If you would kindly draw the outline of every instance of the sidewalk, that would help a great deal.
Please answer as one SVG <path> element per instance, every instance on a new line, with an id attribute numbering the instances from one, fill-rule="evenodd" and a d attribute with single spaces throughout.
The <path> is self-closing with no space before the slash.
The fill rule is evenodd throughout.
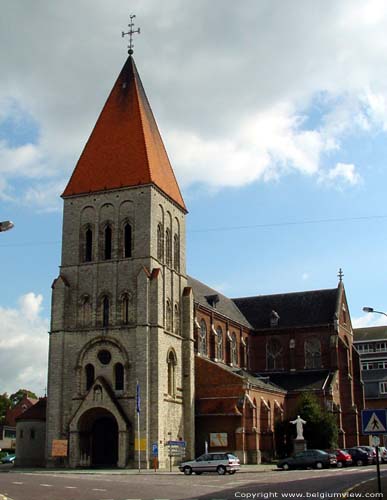
<path id="1" fill-rule="evenodd" d="M 171 475 L 182 474 L 176 466 L 172 467 L 172 472 L 166 469 L 154 471 L 153 469 L 141 469 L 140 473 L 137 469 L 95 469 L 87 468 L 83 469 L 77 468 L 78 469 L 62 468 L 20 468 L 12 466 L 6 469 L 0 468 L 0 473 L 4 472 L 15 473 L 32 473 L 43 474 L 47 473 L 64 474 L 86 474 L 119 475 L 144 474 L 169 474 Z M 254 473 L 267 472 L 278 469 L 274 464 L 260 464 L 258 465 L 241 465 L 240 473 Z"/>

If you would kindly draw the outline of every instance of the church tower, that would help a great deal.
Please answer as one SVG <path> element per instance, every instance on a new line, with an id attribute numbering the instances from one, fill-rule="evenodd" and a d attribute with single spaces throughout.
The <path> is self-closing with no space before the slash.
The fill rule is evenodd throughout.
<path id="1" fill-rule="evenodd" d="M 49 360 L 47 427 L 47 465 L 63 464 L 73 467 L 98 465 L 137 466 L 139 448 L 142 467 L 151 467 L 153 445 L 157 443 L 160 467 L 165 467 L 168 459 L 168 440 L 182 440 L 187 442 L 186 456 L 192 457 L 194 448 L 194 389 L 193 302 L 192 291 L 187 285 L 185 258 L 185 216 L 187 211 L 131 53 L 110 94 L 62 196 L 64 200 L 62 255 L 59 277 L 53 283 Z M 68 458 L 59 461 L 53 448 L 53 440 L 68 440 Z"/>

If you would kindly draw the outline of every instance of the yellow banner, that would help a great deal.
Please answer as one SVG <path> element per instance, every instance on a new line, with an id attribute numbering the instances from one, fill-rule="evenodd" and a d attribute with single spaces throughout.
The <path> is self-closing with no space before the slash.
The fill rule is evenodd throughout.
<path id="1" fill-rule="evenodd" d="M 135 438 L 135 451 L 146 451 L 147 447 L 147 439 L 145 438 L 141 438 L 139 441 L 138 438 Z"/>

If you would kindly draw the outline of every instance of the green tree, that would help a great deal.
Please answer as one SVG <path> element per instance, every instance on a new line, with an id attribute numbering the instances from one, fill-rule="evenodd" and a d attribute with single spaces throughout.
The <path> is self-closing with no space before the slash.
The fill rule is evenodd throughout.
<path id="1" fill-rule="evenodd" d="M 7 409 L 11 407 L 11 402 L 9 398 L 7 393 L 3 393 L 5 394 L 0 394 L 0 424 L 3 424 L 5 420 L 5 416 Z"/>
<path id="2" fill-rule="evenodd" d="M 14 407 L 18 404 L 19 404 L 21 400 L 25 397 L 28 397 L 34 399 L 38 399 L 38 398 L 35 393 L 26 389 L 19 389 L 18 391 L 13 394 L 11 394 L 9 398 L 11 403 L 11 406 Z"/>

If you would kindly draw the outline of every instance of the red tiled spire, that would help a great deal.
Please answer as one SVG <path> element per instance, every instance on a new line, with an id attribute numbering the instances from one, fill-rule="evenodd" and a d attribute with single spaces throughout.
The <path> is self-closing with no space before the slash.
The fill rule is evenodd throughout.
<path id="1" fill-rule="evenodd" d="M 154 184 L 171 199 L 186 211 L 185 205 L 155 120 L 134 62 L 133 58 L 129 56 L 108 98 L 62 196 L 64 197 L 119 188 L 150 184 Z"/>

